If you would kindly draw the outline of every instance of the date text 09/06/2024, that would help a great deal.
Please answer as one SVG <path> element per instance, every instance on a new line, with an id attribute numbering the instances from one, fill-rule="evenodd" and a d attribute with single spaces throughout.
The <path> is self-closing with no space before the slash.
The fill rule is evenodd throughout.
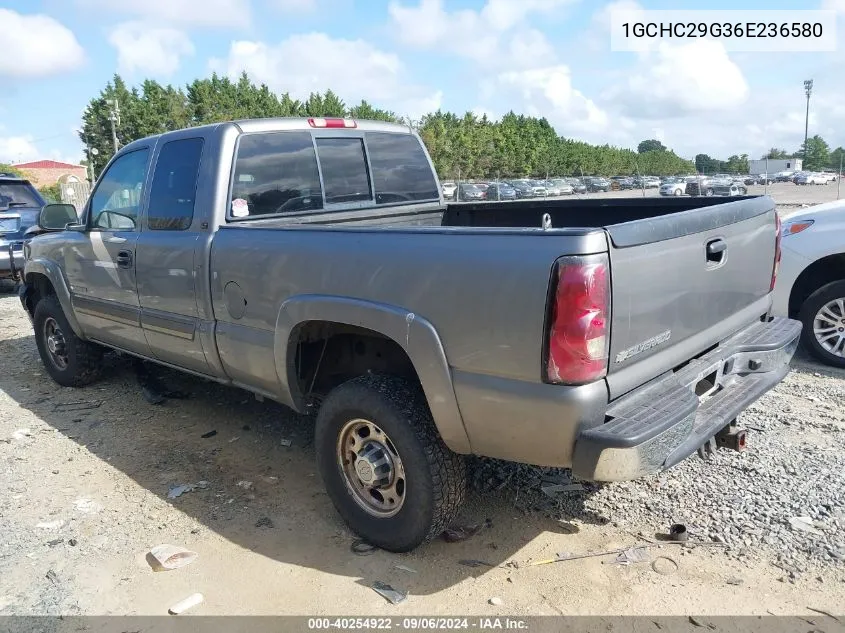
<path id="1" fill-rule="evenodd" d="M 462 617 L 406 617 L 402 618 L 382 617 L 326 617 L 326 618 L 308 618 L 308 630 L 434 630 L 521 630 L 525 631 L 529 629 L 528 623 L 525 619 L 509 617 L 476 617 L 472 618 Z"/>

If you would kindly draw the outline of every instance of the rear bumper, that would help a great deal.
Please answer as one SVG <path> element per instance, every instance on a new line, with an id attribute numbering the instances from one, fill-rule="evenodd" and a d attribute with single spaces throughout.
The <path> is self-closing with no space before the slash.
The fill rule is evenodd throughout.
<path id="1" fill-rule="evenodd" d="M 12 250 L 10 244 L 0 246 L 0 279 L 14 279 L 18 274 L 22 274 L 25 262 L 24 255 L 22 250 Z"/>
<path id="2" fill-rule="evenodd" d="M 613 481 L 633 479 L 669 468 L 686 458 L 732 421 L 747 407 L 783 379 L 789 370 L 789 363 L 797 347 L 802 323 L 786 318 L 776 318 L 768 322 L 758 322 L 738 332 L 715 349 L 678 370 L 662 376 L 611 403 L 607 410 L 607 422 L 579 433 L 573 453 L 573 473 L 580 478 L 597 481 Z M 701 394 L 704 379 L 714 388 L 700 398 L 696 393 L 696 387 Z"/>

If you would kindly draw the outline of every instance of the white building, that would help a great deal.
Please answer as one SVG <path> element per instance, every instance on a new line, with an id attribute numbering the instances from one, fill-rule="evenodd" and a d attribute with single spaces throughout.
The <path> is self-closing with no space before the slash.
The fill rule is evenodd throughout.
<path id="1" fill-rule="evenodd" d="M 802 158 L 788 158 L 786 159 L 771 159 L 753 160 L 749 161 L 749 173 L 752 175 L 767 174 L 773 174 L 786 171 L 802 171 Z"/>

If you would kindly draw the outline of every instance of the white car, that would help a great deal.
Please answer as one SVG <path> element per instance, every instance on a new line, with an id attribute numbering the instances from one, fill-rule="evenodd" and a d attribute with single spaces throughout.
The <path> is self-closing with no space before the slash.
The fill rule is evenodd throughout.
<path id="1" fill-rule="evenodd" d="M 453 182 L 442 182 L 441 185 L 442 193 L 444 198 L 451 199 L 454 197 L 457 188 L 457 184 Z"/>
<path id="2" fill-rule="evenodd" d="M 798 176 L 795 180 L 795 184 L 800 185 L 820 185 L 818 184 L 826 185 L 829 181 L 827 177 L 819 173 L 808 173 Z"/>
<path id="3" fill-rule="evenodd" d="M 803 324 L 801 339 L 806 350 L 825 364 L 845 368 L 845 199 L 802 209 L 793 213 L 781 214 L 782 227 L 781 234 L 782 253 L 773 298 L 773 311 L 775 315 L 793 317 L 801 320 Z"/>
<path id="4" fill-rule="evenodd" d="M 676 179 L 660 185 L 659 192 L 660 196 L 681 196 L 685 194 L 686 188 L 686 180 Z"/>

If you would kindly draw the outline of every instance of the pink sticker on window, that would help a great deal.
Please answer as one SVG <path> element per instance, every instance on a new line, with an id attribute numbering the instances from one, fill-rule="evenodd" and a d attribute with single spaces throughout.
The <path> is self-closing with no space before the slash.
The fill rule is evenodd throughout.
<path id="1" fill-rule="evenodd" d="M 245 217 L 249 215 L 248 203 L 245 199 L 237 198 L 232 201 L 232 213 L 233 217 Z"/>

